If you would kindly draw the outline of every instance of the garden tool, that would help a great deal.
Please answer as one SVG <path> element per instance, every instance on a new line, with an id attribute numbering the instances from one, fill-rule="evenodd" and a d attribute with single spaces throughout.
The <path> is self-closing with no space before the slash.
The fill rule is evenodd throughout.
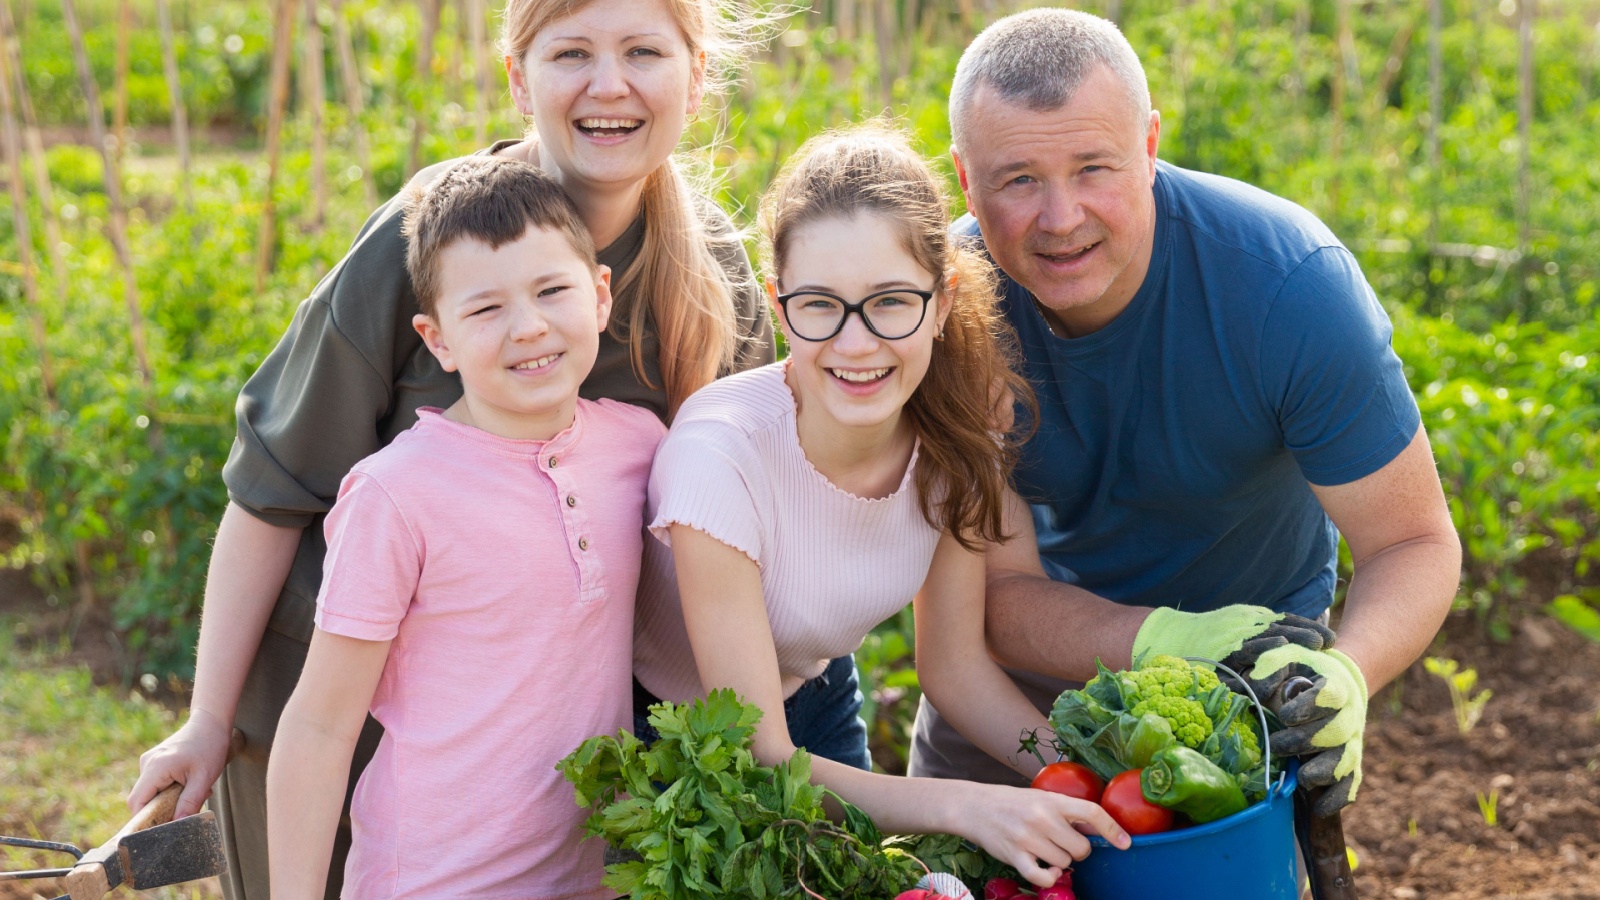
<path id="1" fill-rule="evenodd" d="M 175 821 L 171 818 L 184 785 L 172 783 L 149 801 L 106 843 L 86 853 L 69 844 L 18 838 L 0 838 L 0 844 L 67 853 L 78 859 L 72 868 L 44 869 L 0 874 L 0 881 L 60 879 L 68 892 L 55 900 L 100 900 L 121 884 L 138 891 L 216 876 L 227 870 L 227 863 L 214 813 L 207 811 Z M 245 743 L 242 732 L 234 728 L 227 757 L 231 760 Z"/>
<path id="2" fill-rule="evenodd" d="M 175 821 L 170 819 L 184 785 L 174 783 L 157 794 L 109 841 L 84 855 L 62 879 L 71 900 L 99 900 L 120 884 L 140 891 L 215 876 L 226 870 L 226 862 L 214 813 L 207 811 Z"/>
<path id="3" fill-rule="evenodd" d="M 215 876 L 227 870 L 227 863 L 214 813 L 207 811 L 172 822 L 172 816 L 184 785 L 175 783 L 158 792 L 111 840 L 84 855 L 63 880 L 72 900 L 99 900 L 122 883 L 137 891 Z M 234 727 L 226 759 L 232 760 L 244 745 L 244 734 Z"/>
<path id="4" fill-rule="evenodd" d="M 1357 900 L 1339 806 L 1327 815 L 1317 815 L 1315 811 L 1330 790 L 1339 789 L 1340 785 L 1308 786 L 1302 782 L 1295 794 L 1294 803 L 1295 831 L 1308 872 L 1313 900 Z M 1306 677 L 1295 675 L 1283 681 L 1277 688 L 1266 695 L 1265 706 L 1276 716 L 1286 703 L 1314 688 L 1314 682 Z"/>

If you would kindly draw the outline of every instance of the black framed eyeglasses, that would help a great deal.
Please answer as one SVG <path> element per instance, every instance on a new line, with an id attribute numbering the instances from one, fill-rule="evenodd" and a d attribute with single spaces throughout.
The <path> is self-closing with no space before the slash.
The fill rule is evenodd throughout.
<path id="1" fill-rule="evenodd" d="M 777 297 L 794 337 L 813 342 L 829 340 L 841 331 L 848 316 L 857 313 L 871 333 L 884 340 L 898 340 L 909 336 L 920 327 L 934 291 L 896 288 L 872 293 L 855 304 L 833 294 L 819 291 L 798 291 Z"/>

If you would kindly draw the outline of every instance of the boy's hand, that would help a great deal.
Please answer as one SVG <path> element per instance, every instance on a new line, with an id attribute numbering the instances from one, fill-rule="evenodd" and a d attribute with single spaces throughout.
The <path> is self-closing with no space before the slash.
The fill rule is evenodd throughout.
<path id="1" fill-rule="evenodd" d="M 232 728 L 203 710 L 194 710 L 186 723 L 160 744 L 141 755 L 139 776 L 127 798 L 130 810 L 137 812 L 168 784 L 179 783 L 184 785 L 174 811 L 174 820 L 199 812 L 226 764 Z"/>

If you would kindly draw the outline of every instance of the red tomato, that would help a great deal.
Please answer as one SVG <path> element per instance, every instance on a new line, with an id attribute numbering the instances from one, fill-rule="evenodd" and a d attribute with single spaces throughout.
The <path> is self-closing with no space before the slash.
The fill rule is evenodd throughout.
<path id="1" fill-rule="evenodd" d="M 1031 787 L 1094 802 L 1099 801 L 1104 785 L 1100 778 L 1089 767 L 1074 762 L 1062 761 L 1047 765 L 1034 777 Z"/>
<path id="2" fill-rule="evenodd" d="M 1171 810 L 1151 803 L 1144 797 L 1140 783 L 1141 769 L 1134 769 L 1118 774 L 1108 783 L 1100 799 L 1100 804 L 1114 820 L 1132 835 L 1150 834 L 1170 830 L 1173 826 L 1175 816 Z"/>

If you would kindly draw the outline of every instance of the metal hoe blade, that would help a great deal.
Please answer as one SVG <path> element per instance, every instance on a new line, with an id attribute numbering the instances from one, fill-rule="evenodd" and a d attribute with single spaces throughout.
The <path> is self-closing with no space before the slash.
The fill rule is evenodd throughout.
<path id="1" fill-rule="evenodd" d="M 216 876 L 226 870 L 226 861 L 218 828 L 213 812 L 208 811 L 125 836 L 120 842 L 120 853 L 128 886 L 136 890 L 143 890 Z"/>

